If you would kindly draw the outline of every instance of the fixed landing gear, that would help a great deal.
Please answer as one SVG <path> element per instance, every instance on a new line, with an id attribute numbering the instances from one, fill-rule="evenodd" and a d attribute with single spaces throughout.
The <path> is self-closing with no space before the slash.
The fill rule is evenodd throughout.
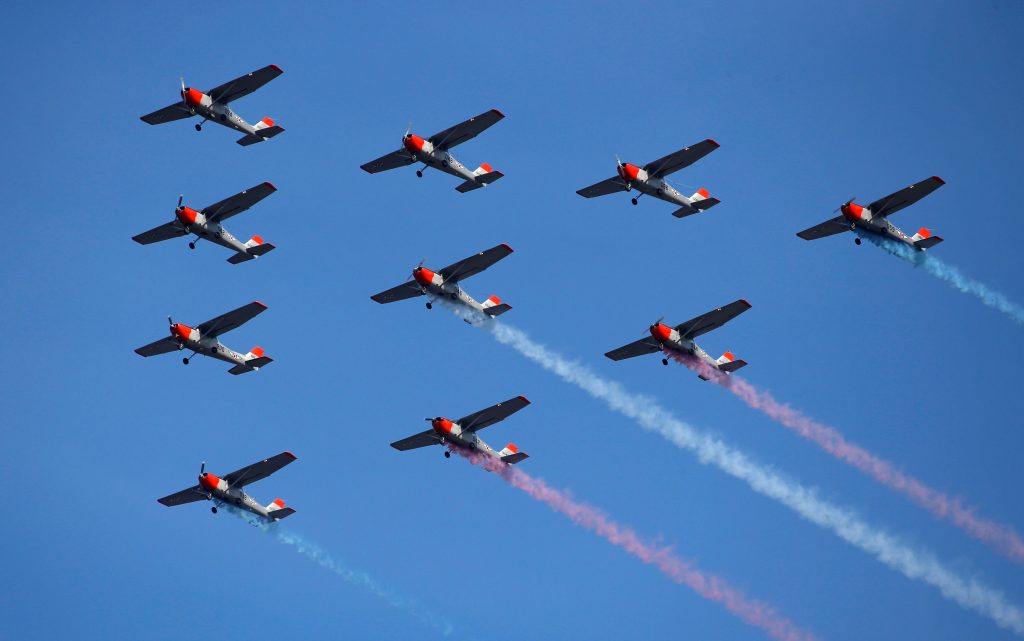
<path id="1" fill-rule="evenodd" d="M 189 357 L 185 357 L 181 360 L 184 365 L 188 365 L 190 361 Z"/>
<path id="2" fill-rule="evenodd" d="M 422 170 L 416 170 L 416 176 L 420 178 L 424 177 L 423 176 L 423 174 Z"/>
<path id="3" fill-rule="evenodd" d="M 668 360 L 667 358 L 663 358 L 662 361 L 663 365 L 667 366 L 668 364 Z"/>
<path id="4" fill-rule="evenodd" d="M 859 246 L 862 242 L 861 237 L 860 239 L 859 237 L 854 239 L 855 244 Z"/>
<path id="5" fill-rule="evenodd" d="M 445 458 L 450 458 L 451 456 L 451 451 L 445 451 L 444 454 Z"/>
<path id="6" fill-rule="evenodd" d="M 659 196 L 663 195 L 663 193 L 662 189 L 658 188 L 656 193 L 657 193 L 658 197 Z"/>
<path id="7" fill-rule="evenodd" d="M 202 130 L 202 125 L 201 123 L 197 123 L 196 125 L 195 123 L 195 129 L 197 132 L 201 132 Z"/>
<path id="8" fill-rule="evenodd" d="M 631 199 L 631 203 L 634 205 L 637 205 L 638 203 L 638 198 L 635 197 Z"/>
<path id="9" fill-rule="evenodd" d="M 197 247 L 196 246 L 194 241 L 190 241 L 188 244 L 189 248 L 192 250 L 193 250 Z"/>
<path id="10" fill-rule="evenodd" d="M 427 302 L 426 304 L 426 308 L 429 310 L 432 309 L 432 304 L 431 302 Z"/>
<path id="11" fill-rule="evenodd" d="M 218 510 L 216 506 L 210 508 L 212 513 L 215 514 L 217 514 Z"/>

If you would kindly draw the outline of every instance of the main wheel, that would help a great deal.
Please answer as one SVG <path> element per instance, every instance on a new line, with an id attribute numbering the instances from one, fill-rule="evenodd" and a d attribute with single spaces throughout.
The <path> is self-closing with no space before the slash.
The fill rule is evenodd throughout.
<path id="1" fill-rule="evenodd" d="M 200 124 L 195 124 L 195 130 L 198 132 L 202 130 L 202 125 Z"/>
<path id="2" fill-rule="evenodd" d="M 666 358 L 667 359 L 662 359 L 662 361 L 663 365 L 667 366 L 668 364 L 668 359 Z"/>
<path id="3" fill-rule="evenodd" d="M 189 248 L 193 250 L 196 248 L 195 242 L 190 241 L 188 244 Z"/>
<path id="4" fill-rule="evenodd" d="M 182 361 L 184 365 L 188 365 L 189 363 L 189 359 L 190 358 L 186 357 L 182 359 Z"/>
<path id="5" fill-rule="evenodd" d="M 632 197 L 631 202 L 633 205 L 637 205 L 638 204 L 638 200 L 637 198 L 633 198 Z"/>
<path id="6" fill-rule="evenodd" d="M 418 177 L 422 178 L 423 174 L 422 170 L 417 170 L 416 173 L 417 177 Z"/>
<path id="7" fill-rule="evenodd" d="M 452 300 L 458 300 L 458 298 L 457 294 L 453 293 L 449 295 Z"/>
<path id="8" fill-rule="evenodd" d="M 219 117 L 219 118 L 222 122 L 226 122 L 227 118 L 226 115 L 222 114 Z"/>
<path id="9" fill-rule="evenodd" d="M 450 458 L 451 456 L 451 452 L 449 451 L 445 451 L 444 454 L 445 458 Z"/>
<path id="10" fill-rule="evenodd" d="M 432 309 L 432 303 L 428 302 L 426 303 L 426 307 L 428 310 Z"/>
<path id="11" fill-rule="evenodd" d="M 211 511 L 213 514 L 217 514 L 218 510 L 217 507 L 211 507 Z"/>
<path id="12" fill-rule="evenodd" d="M 860 238 L 858 237 L 859 238 L 855 238 L 854 241 L 856 245 L 861 245 L 862 242 Z"/>
<path id="13" fill-rule="evenodd" d="M 659 196 L 663 195 L 663 192 L 661 188 L 657 189 L 657 195 Z"/>

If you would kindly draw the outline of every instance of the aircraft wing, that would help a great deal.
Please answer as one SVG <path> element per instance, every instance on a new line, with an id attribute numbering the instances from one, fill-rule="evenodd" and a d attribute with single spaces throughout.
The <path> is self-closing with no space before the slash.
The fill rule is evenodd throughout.
<path id="1" fill-rule="evenodd" d="M 140 355 L 146 357 L 168 353 L 179 349 L 179 342 L 168 336 L 133 351 Z"/>
<path id="2" fill-rule="evenodd" d="M 608 352 L 604 355 L 612 360 L 617 361 L 653 353 L 660 351 L 657 341 L 652 337 L 647 337 Z"/>
<path id="3" fill-rule="evenodd" d="M 445 150 L 452 148 L 475 137 L 502 119 L 505 115 L 496 109 L 489 111 L 467 120 L 432 136 L 428 140 L 437 148 Z"/>
<path id="4" fill-rule="evenodd" d="M 587 198 L 590 198 L 602 196 L 626 190 L 625 182 L 617 176 L 616 176 L 579 190 L 575 193 Z"/>
<path id="5" fill-rule="evenodd" d="M 841 215 L 797 233 L 797 236 L 807 240 L 813 240 L 829 236 L 847 231 L 850 231 L 850 227 L 844 216 Z"/>
<path id="6" fill-rule="evenodd" d="M 286 451 L 267 459 L 257 462 L 225 475 L 223 479 L 232 487 L 242 487 L 265 478 L 294 461 L 296 457 L 291 453 Z"/>
<path id="7" fill-rule="evenodd" d="M 530 404 L 530 401 L 523 396 L 518 396 L 461 418 L 457 422 L 462 429 L 469 432 L 475 432 L 499 422 Z"/>
<path id="8" fill-rule="evenodd" d="M 274 192 L 277 188 L 269 182 L 264 182 L 249 189 L 245 190 L 202 209 L 201 212 L 212 222 L 220 222 L 243 212 Z"/>
<path id="9" fill-rule="evenodd" d="M 269 65 L 256 71 L 247 74 L 212 89 L 206 93 L 216 102 L 225 104 L 245 96 L 255 91 L 283 73 L 281 69 L 275 65 Z"/>
<path id="10" fill-rule="evenodd" d="M 183 101 L 179 101 L 149 114 L 141 117 L 141 120 L 149 124 L 154 125 L 161 124 L 190 117 L 194 115 L 190 109 L 186 107 Z"/>
<path id="11" fill-rule="evenodd" d="M 873 216 L 888 216 L 906 207 L 915 203 L 945 184 L 943 180 L 936 176 L 932 177 L 909 186 L 903 189 L 873 202 L 868 206 Z"/>
<path id="12" fill-rule="evenodd" d="M 260 302 L 255 301 L 200 324 L 196 328 L 203 337 L 215 337 L 228 332 L 242 325 L 267 309 L 267 306 Z"/>
<path id="13" fill-rule="evenodd" d="M 642 167 L 650 176 L 663 177 L 682 169 L 692 164 L 721 146 L 711 138 L 672 153 Z"/>
<path id="14" fill-rule="evenodd" d="M 483 271 L 492 265 L 513 252 L 512 248 L 505 244 L 501 244 L 443 268 L 439 272 L 445 280 L 455 282 L 466 279 Z"/>
<path id="15" fill-rule="evenodd" d="M 383 304 L 395 302 L 418 296 L 423 295 L 423 289 L 414 281 L 410 281 L 371 296 L 371 299 L 379 303 Z"/>
<path id="16" fill-rule="evenodd" d="M 722 307 L 718 308 L 674 327 L 682 337 L 692 339 L 716 329 L 750 308 L 752 306 L 746 301 L 741 299 Z"/>
<path id="17" fill-rule="evenodd" d="M 416 162 L 415 158 L 408 153 L 405 149 L 399 149 L 360 166 L 361 169 L 371 174 L 377 173 L 410 165 Z"/>
<path id="18" fill-rule="evenodd" d="M 200 488 L 199 484 L 172 494 L 159 499 L 158 502 L 166 506 L 170 507 L 184 504 L 206 499 L 208 495 Z"/>
<path id="19" fill-rule="evenodd" d="M 391 443 L 392 447 L 400 451 L 405 451 L 437 444 L 440 442 L 436 433 L 431 429 Z"/>
<path id="20" fill-rule="evenodd" d="M 141 244 L 145 245 L 170 239 L 186 235 L 187 233 L 177 221 L 172 221 L 132 237 L 133 240 Z"/>

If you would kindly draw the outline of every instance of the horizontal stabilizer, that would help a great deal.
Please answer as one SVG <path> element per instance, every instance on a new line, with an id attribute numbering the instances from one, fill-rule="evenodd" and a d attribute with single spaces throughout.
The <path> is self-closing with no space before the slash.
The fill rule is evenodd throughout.
<path id="1" fill-rule="evenodd" d="M 933 235 L 927 238 L 924 238 L 915 242 L 914 245 L 917 249 L 925 250 L 943 242 L 942 238 L 938 236 Z"/>
<path id="2" fill-rule="evenodd" d="M 711 197 L 695 202 L 691 205 L 681 207 L 671 214 L 679 219 L 705 211 L 720 203 L 719 199 Z"/>
<path id="3" fill-rule="evenodd" d="M 229 370 L 229 374 L 237 375 L 253 371 L 270 363 L 274 360 L 269 357 L 264 356 L 248 360 L 243 364 L 238 364 Z"/>
<path id="4" fill-rule="evenodd" d="M 491 317 L 495 317 L 500 315 L 512 309 L 512 307 L 506 303 L 502 303 L 497 305 L 487 307 L 481 311 L 485 314 Z"/>
<path id="5" fill-rule="evenodd" d="M 257 133 L 244 136 L 236 141 L 240 146 L 248 146 L 265 140 L 273 137 L 285 131 L 282 127 L 275 125 L 273 126 L 258 130 Z"/>
<path id="6" fill-rule="evenodd" d="M 474 190 L 494 182 L 505 175 L 499 171 L 491 171 L 491 172 L 478 176 L 474 179 L 468 180 L 456 187 L 456 190 L 462 193 Z"/>
<path id="7" fill-rule="evenodd" d="M 528 454 L 521 452 L 516 453 L 507 455 L 500 458 L 505 463 L 510 464 L 514 464 L 518 463 L 527 458 L 529 458 Z"/>
<path id="8" fill-rule="evenodd" d="M 739 359 L 719 364 L 719 369 L 724 372 L 730 373 L 742 368 L 749 364 L 745 360 Z"/>
<path id="9" fill-rule="evenodd" d="M 269 513 L 269 517 L 274 520 L 280 520 L 285 518 L 295 513 L 294 509 L 289 507 L 285 507 L 280 509 L 275 510 Z"/>
<path id="10" fill-rule="evenodd" d="M 251 248 L 245 253 L 240 252 L 228 258 L 227 261 L 232 264 L 237 264 L 245 262 L 263 255 L 276 248 L 273 244 L 265 243 Z"/>

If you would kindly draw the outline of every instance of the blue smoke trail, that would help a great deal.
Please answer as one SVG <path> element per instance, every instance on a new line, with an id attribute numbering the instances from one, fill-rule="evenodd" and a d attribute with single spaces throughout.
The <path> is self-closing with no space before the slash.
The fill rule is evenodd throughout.
<path id="1" fill-rule="evenodd" d="M 349 583 L 365 590 L 385 600 L 389 605 L 402 610 L 419 619 L 422 623 L 448 637 L 454 633 L 454 628 L 450 622 L 431 611 L 414 599 L 402 595 L 390 587 L 377 580 L 366 572 L 349 567 L 346 562 L 330 554 L 322 548 L 283 528 L 278 522 L 270 523 L 256 515 L 220 501 L 216 501 L 217 505 L 262 531 L 274 537 L 278 542 L 291 546 L 299 553 L 342 578 Z"/>
<path id="2" fill-rule="evenodd" d="M 858 235 L 878 246 L 892 255 L 904 259 L 915 267 L 922 269 L 964 293 L 977 297 L 981 302 L 1002 312 L 1018 323 L 1024 325 L 1024 308 L 1011 301 L 1003 294 L 992 289 L 980 282 L 964 275 L 959 270 L 928 253 L 919 251 L 904 244 L 869 233 L 863 233 L 858 230 Z"/>

